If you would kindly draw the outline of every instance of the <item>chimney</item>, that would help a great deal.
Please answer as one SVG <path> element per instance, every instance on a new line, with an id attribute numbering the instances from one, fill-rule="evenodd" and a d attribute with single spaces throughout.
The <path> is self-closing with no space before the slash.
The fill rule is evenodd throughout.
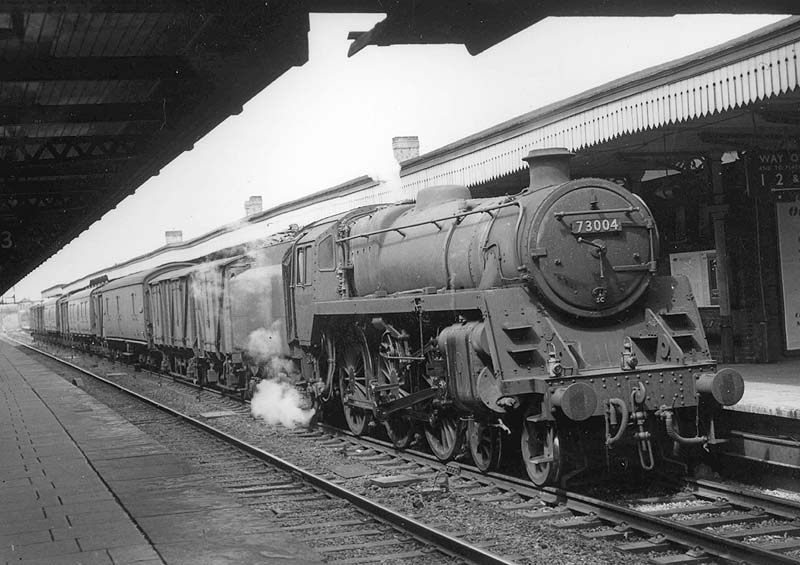
<path id="1" fill-rule="evenodd" d="M 534 192 L 546 187 L 570 181 L 570 170 L 569 161 L 575 155 L 564 148 L 532 149 L 526 157 L 522 159 L 528 163 L 530 180 L 529 191 Z"/>
<path id="2" fill-rule="evenodd" d="M 263 204 L 261 196 L 251 196 L 245 203 L 245 210 L 248 217 L 261 212 L 262 210 L 262 204 Z"/>
<path id="3" fill-rule="evenodd" d="M 399 164 L 400 163 L 415 158 L 419 156 L 419 140 L 417 136 L 401 136 L 392 138 L 392 146 L 395 158 Z"/>
<path id="4" fill-rule="evenodd" d="M 165 231 L 165 236 L 166 244 L 169 245 L 183 242 L 182 241 L 182 230 L 171 230 L 169 231 Z"/>

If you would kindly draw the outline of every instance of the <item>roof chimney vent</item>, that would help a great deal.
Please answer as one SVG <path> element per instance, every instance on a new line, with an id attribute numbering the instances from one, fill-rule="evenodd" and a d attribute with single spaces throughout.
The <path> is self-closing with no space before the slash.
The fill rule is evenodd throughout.
<path id="1" fill-rule="evenodd" d="M 165 231 L 165 235 L 166 245 L 170 245 L 180 243 L 182 242 L 182 230 L 168 230 L 170 231 Z"/>
<path id="2" fill-rule="evenodd" d="M 246 216 L 251 216 L 261 212 L 263 203 L 261 196 L 251 196 L 245 203 Z"/>
<path id="3" fill-rule="evenodd" d="M 533 149 L 523 160 L 528 162 L 530 179 L 529 191 L 534 192 L 547 187 L 566 182 L 570 180 L 570 170 L 569 161 L 575 155 L 564 148 Z"/>
<path id="4" fill-rule="evenodd" d="M 415 158 L 419 156 L 419 138 L 416 136 L 401 136 L 392 138 L 392 146 L 395 159 L 399 163 Z"/>

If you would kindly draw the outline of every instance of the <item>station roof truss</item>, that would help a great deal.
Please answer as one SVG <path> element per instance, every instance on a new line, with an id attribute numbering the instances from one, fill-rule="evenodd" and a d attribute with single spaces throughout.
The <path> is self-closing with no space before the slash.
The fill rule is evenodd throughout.
<path id="1" fill-rule="evenodd" d="M 442 184 L 491 185 L 496 189 L 505 186 L 511 191 L 527 185 L 527 166 L 522 160 L 533 148 L 564 147 L 576 153 L 572 173 L 578 176 L 592 175 L 623 178 L 655 169 L 666 169 L 693 159 L 747 148 L 777 149 L 800 143 L 800 88 L 800 17 L 791 17 L 727 43 L 684 58 L 642 71 L 513 119 L 402 164 L 401 177 L 404 190 L 412 194 L 423 187 Z"/>
<path id="2" fill-rule="evenodd" d="M 197 0 L 0 0 L 0 292 L 4 292 L 61 248 L 230 115 L 238 114 L 246 102 L 292 67 L 308 61 L 309 13 L 385 13 L 386 17 L 371 30 L 353 30 L 351 54 L 369 46 L 414 43 L 460 43 L 476 54 L 549 15 L 666 15 L 715 11 L 714 2 L 677 0 L 664 9 L 626 0 L 602 2 L 539 2 L 480 0 L 474 2 L 405 0 L 235 0 L 224 2 Z M 797 3 L 784 0 L 737 0 L 726 6 L 727 12 L 790 13 Z"/>

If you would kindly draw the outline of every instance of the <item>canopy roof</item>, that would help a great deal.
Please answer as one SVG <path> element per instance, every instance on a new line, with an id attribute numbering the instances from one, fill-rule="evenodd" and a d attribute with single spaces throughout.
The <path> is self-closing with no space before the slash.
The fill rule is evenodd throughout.
<path id="1" fill-rule="evenodd" d="M 401 174 L 403 187 L 412 193 L 423 187 L 442 184 L 461 184 L 472 186 L 494 181 L 501 185 L 504 177 L 515 184 L 528 166 L 522 160 L 532 148 L 564 147 L 579 154 L 572 162 L 575 175 L 623 176 L 633 170 L 663 167 L 671 162 L 709 153 L 741 148 L 751 144 L 779 146 L 797 135 L 800 96 L 797 87 L 800 74 L 800 17 L 791 17 L 738 39 L 684 58 L 634 74 L 508 121 L 402 164 Z"/>

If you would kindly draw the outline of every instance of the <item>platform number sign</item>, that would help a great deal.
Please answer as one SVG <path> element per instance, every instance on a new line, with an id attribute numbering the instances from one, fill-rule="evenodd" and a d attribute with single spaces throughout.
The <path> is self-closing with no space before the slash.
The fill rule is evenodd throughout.
<path id="1" fill-rule="evenodd" d="M 756 151 L 749 154 L 748 165 L 751 189 L 755 188 L 757 191 L 768 192 L 775 194 L 788 193 L 800 190 L 800 151 Z"/>
<path id="2" fill-rule="evenodd" d="M 13 237 L 11 232 L 7 230 L 0 230 L 0 249 L 9 249 L 13 247 L 14 243 Z"/>

